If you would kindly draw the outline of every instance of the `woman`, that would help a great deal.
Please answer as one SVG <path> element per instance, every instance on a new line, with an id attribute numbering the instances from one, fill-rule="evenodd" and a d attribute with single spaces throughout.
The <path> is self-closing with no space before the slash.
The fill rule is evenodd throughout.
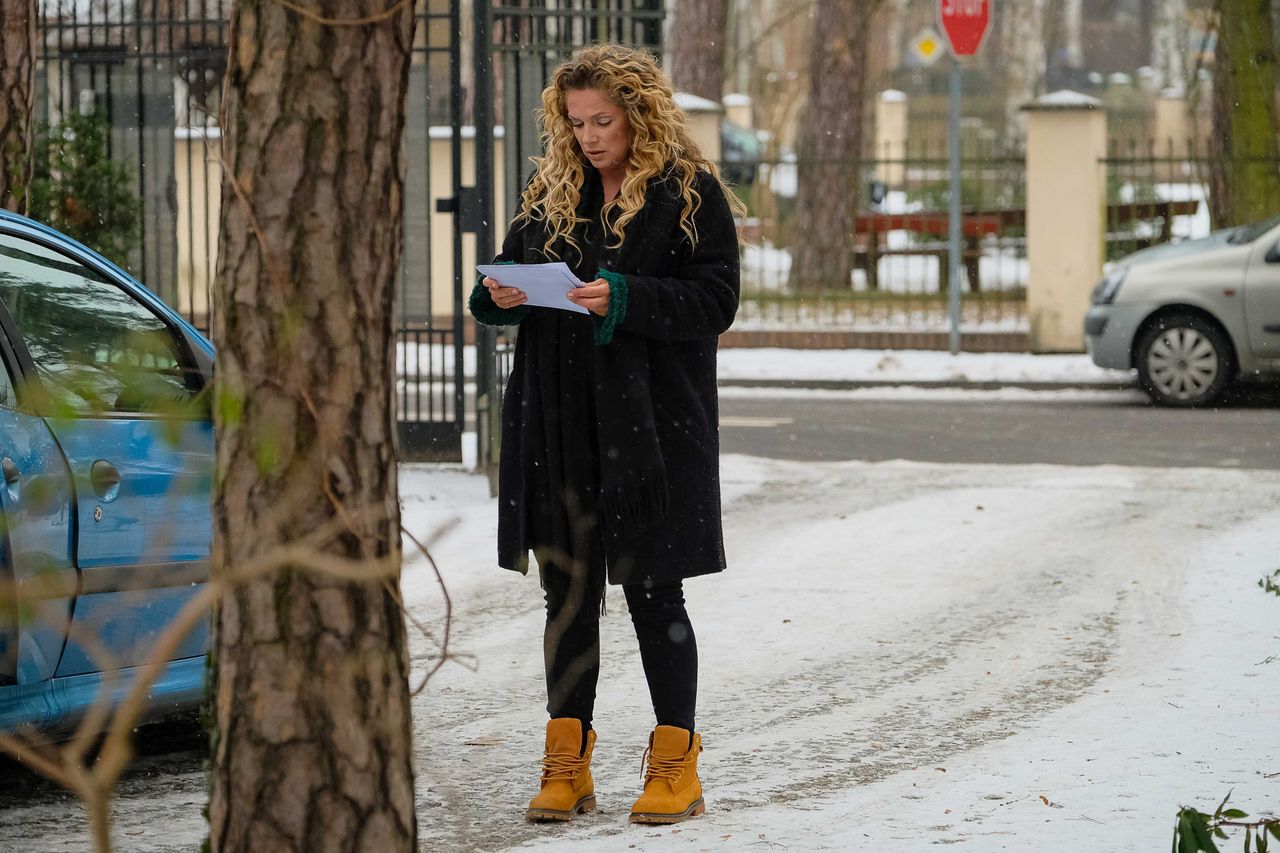
<path id="1" fill-rule="evenodd" d="M 530 820 L 567 820 L 596 806 L 589 765 L 595 741 L 592 716 L 599 665 L 599 622 L 606 582 L 621 585 L 635 628 L 657 723 L 648 743 L 644 791 L 630 813 L 632 823 L 675 823 L 705 811 L 696 765 L 702 742 L 694 727 L 698 650 L 683 598 L 682 579 L 724 569 L 718 474 L 717 337 L 733 322 L 739 291 L 738 244 L 731 206 L 740 207 L 692 140 L 666 78 L 650 54 L 608 44 L 584 49 L 556 68 L 542 96 L 543 156 L 537 165 L 496 262 L 565 262 L 585 284 L 566 295 L 590 314 L 526 306 L 523 292 L 486 277 L 471 294 L 470 311 L 483 324 L 521 325 L 502 409 L 498 546 L 501 567 L 526 572 L 531 549 L 536 557 L 548 609 L 544 648 L 549 716 L 540 790 L 525 813 Z"/>

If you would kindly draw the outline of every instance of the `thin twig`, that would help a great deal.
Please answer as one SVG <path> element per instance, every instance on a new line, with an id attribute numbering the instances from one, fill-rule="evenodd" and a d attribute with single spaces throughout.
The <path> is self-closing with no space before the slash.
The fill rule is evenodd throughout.
<path id="1" fill-rule="evenodd" d="M 337 27 L 354 27 L 380 23 L 392 18 L 406 6 L 408 0 L 400 0 L 391 7 L 382 12 L 360 18 L 331 18 L 325 17 L 311 10 L 286 0 L 276 0 L 280 5 L 322 26 Z"/>

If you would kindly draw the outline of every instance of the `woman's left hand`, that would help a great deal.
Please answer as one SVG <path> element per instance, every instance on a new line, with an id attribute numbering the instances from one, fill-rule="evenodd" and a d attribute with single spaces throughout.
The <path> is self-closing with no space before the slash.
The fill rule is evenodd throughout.
<path id="1" fill-rule="evenodd" d="M 610 283 L 601 277 L 581 287 L 572 289 L 567 295 L 568 299 L 575 304 L 585 307 L 590 312 L 602 317 L 606 316 L 608 310 L 610 298 Z"/>

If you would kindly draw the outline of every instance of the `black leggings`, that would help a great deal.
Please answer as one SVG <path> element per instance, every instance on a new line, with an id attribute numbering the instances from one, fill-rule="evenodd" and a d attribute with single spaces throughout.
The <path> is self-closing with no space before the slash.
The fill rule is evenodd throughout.
<path id="1" fill-rule="evenodd" d="M 639 643 L 641 658 L 657 723 L 694 731 L 697 681 L 697 651 L 695 635 L 685 607 L 681 581 L 667 583 L 623 585 L 623 590 Z M 548 712 L 552 718 L 570 717 L 582 720 L 586 729 L 591 724 L 599 672 L 599 593 L 591 594 L 580 581 L 576 586 L 565 575 L 554 571 L 544 574 L 548 622 L 544 635 L 544 656 L 548 696 Z"/>

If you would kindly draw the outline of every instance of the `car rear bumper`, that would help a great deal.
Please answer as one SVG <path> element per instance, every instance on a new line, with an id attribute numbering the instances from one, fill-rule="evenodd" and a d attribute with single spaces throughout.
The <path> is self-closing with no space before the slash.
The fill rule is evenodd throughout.
<path id="1" fill-rule="evenodd" d="M 1150 314 L 1153 306 L 1142 304 L 1092 305 L 1084 318 L 1084 330 L 1087 348 L 1094 363 L 1101 367 L 1115 369 L 1129 369 L 1133 366 L 1132 359 L 1134 337 L 1142 321 Z"/>

